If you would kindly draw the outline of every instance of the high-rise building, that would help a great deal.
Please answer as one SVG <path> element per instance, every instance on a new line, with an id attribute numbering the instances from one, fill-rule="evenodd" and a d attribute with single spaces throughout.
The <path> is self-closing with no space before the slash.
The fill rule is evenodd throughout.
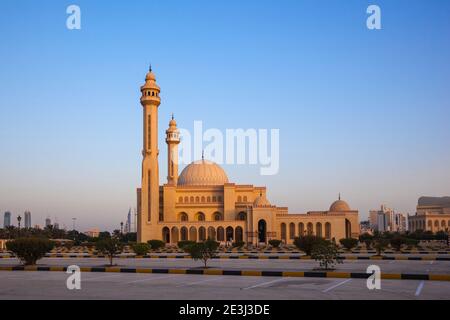
<path id="1" fill-rule="evenodd" d="M 369 213 L 370 224 L 374 231 L 384 232 L 389 231 L 396 231 L 395 220 L 395 213 L 393 209 L 388 208 L 382 204 L 380 210 L 371 210 Z"/>
<path id="2" fill-rule="evenodd" d="M 24 216 L 24 227 L 27 228 L 31 228 L 31 212 L 29 211 L 25 211 Z"/>
<path id="3" fill-rule="evenodd" d="M 8 211 L 4 213 L 4 228 L 11 226 L 11 212 Z"/>
<path id="4" fill-rule="evenodd" d="M 45 227 L 49 227 L 51 224 L 51 220 L 48 216 L 45 220 Z"/>

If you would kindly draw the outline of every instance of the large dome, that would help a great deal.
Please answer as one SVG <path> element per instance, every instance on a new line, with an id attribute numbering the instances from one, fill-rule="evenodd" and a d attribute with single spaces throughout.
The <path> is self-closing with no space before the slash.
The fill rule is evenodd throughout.
<path id="1" fill-rule="evenodd" d="M 351 210 L 348 204 L 344 201 L 339 199 L 340 200 L 335 201 L 330 207 L 329 211 L 332 212 L 338 212 L 351 211 Z"/>
<path id="2" fill-rule="evenodd" d="M 178 186 L 212 186 L 223 185 L 228 182 L 228 178 L 224 170 L 220 166 L 213 162 L 205 160 L 200 160 L 192 163 L 185 167 L 181 173 L 178 180 Z"/>

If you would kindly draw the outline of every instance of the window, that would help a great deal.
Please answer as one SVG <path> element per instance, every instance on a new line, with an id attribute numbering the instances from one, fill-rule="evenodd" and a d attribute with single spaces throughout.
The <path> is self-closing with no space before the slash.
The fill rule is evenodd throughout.
<path id="1" fill-rule="evenodd" d="M 247 202 L 248 200 L 247 196 L 244 196 L 243 198 L 243 202 Z"/>
<path id="2" fill-rule="evenodd" d="M 217 202 L 216 196 L 213 196 L 212 198 L 212 202 Z"/>
<path id="3" fill-rule="evenodd" d="M 183 197 L 179 197 L 179 201 L 178 199 L 179 203 L 183 203 Z"/>
<path id="4" fill-rule="evenodd" d="M 205 217 L 204 213 L 200 212 L 198 213 L 197 214 L 197 221 L 205 221 Z"/>
<path id="5" fill-rule="evenodd" d="M 189 202 L 189 200 L 187 196 L 184 198 L 184 202 L 187 203 Z"/>
<path id="6" fill-rule="evenodd" d="M 286 240 L 286 225 L 287 224 L 283 223 L 281 225 L 281 240 L 287 241 Z"/>
<path id="7" fill-rule="evenodd" d="M 209 195 L 207 198 L 207 202 L 210 203 L 211 202 L 211 198 Z"/>
<path id="8" fill-rule="evenodd" d="M 246 219 L 246 213 L 244 212 L 240 212 L 237 217 L 237 219 L 241 221 L 245 221 Z"/>
<path id="9" fill-rule="evenodd" d="M 238 195 L 237 202 L 242 202 L 242 198 L 243 197 L 239 196 Z"/>
<path id="10" fill-rule="evenodd" d="M 222 202 L 222 197 L 220 195 L 218 198 L 218 202 Z"/>
<path id="11" fill-rule="evenodd" d="M 181 214 L 180 212 L 179 219 L 181 222 L 186 222 L 188 221 L 188 217 L 187 213 L 183 212 Z"/>
<path id="12" fill-rule="evenodd" d="M 216 212 L 215 214 L 214 212 L 213 219 L 215 221 L 219 221 L 223 220 L 222 215 L 220 212 Z"/>
<path id="13" fill-rule="evenodd" d="M 204 203 L 205 203 L 205 198 L 203 195 L 201 198 L 201 202 Z"/>
<path id="14" fill-rule="evenodd" d="M 198 196 L 195 198 L 195 202 L 198 203 L 200 202 L 200 198 Z"/>

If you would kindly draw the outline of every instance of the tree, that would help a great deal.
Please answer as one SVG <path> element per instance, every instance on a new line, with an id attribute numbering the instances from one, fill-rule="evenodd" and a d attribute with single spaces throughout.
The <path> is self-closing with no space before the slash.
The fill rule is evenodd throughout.
<path id="1" fill-rule="evenodd" d="M 320 267 L 323 269 L 328 270 L 334 267 L 335 264 L 342 263 L 342 259 L 339 259 L 339 252 L 337 246 L 329 241 L 325 241 L 315 245 L 312 251 L 311 258 L 312 258 L 319 262 Z"/>
<path id="2" fill-rule="evenodd" d="M 313 248 L 315 245 L 323 243 L 325 241 L 323 238 L 312 235 L 308 235 L 304 236 L 301 236 L 294 239 L 294 245 L 301 250 L 304 251 L 307 256 L 310 256 Z"/>
<path id="3" fill-rule="evenodd" d="M 185 251 L 189 253 L 194 261 L 201 260 L 203 261 L 205 269 L 207 266 L 207 261 L 215 256 L 215 254 L 219 245 L 219 243 L 213 240 L 208 239 L 204 242 L 199 243 L 195 243 L 185 247 Z"/>
<path id="4" fill-rule="evenodd" d="M 382 251 L 388 246 L 389 242 L 390 241 L 381 237 L 378 238 L 376 238 L 374 242 L 374 249 L 375 247 L 377 254 L 375 255 L 380 256 Z"/>
<path id="5" fill-rule="evenodd" d="M 271 239 L 273 240 L 269 240 L 268 243 L 274 248 L 279 248 L 279 247 L 282 242 L 281 240 L 275 239 Z"/>
<path id="6" fill-rule="evenodd" d="M 358 240 L 354 238 L 342 238 L 344 239 L 340 239 L 340 243 L 349 251 L 353 248 L 358 244 Z"/>
<path id="7" fill-rule="evenodd" d="M 360 241 L 365 243 L 367 251 L 368 250 L 370 250 L 372 246 L 374 237 L 370 234 L 368 233 L 364 233 L 360 235 L 359 239 Z"/>
<path id="8" fill-rule="evenodd" d="M 113 265 L 113 261 L 114 255 L 122 250 L 123 246 L 118 239 L 110 238 L 106 238 L 100 240 L 96 242 L 96 250 L 100 252 L 107 255 L 109 257 L 110 265 L 111 266 Z"/>
<path id="9" fill-rule="evenodd" d="M 150 245 L 150 246 L 152 250 L 157 250 L 162 248 L 165 247 L 165 242 L 160 240 L 150 240 L 146 242 Z"/>
<path id="10" fill-rule="evenodd" d="M 133 250 L 137 256 L 143 256 L 147 254 L 150 249 L 150 245 L 146 243 L 136 243 L 138 244 L 134 244 L 132 247 Z"/>
<path id="11" fill-rule="evenodd" d="M 17 238 L 19 239 L 8 241 L 6 244 L 7 249 L 12 252 L 26 265 L 35 265 L 38 260 L 45 256 L 45 254 L 51 251 L 55 244 L 47 239 L 39 238 Z"/>
<path id="12" fill-rule="evenodd" d="M 183 250 L 191 245 L 192 245 L 196 243 L 195 241 L 183 240 L 182 241 L 178 241 L 177 245 L 179 246 L 177 247 Z"/>
<path id="13" fill-rule="evenodd" d="M 395 249 L 396 251 L 400 251 L 402 246 L 405 242 L 403 237 L 399 236 L 396 236 L 390 239 L 390 243 L 391 247 Z"/>
<path id="14" fill-rule="evenodd" d="M 237 241 L 232 243 L 232 247 L 235 248 L 241 249 L 245 244 L 245 242 L 243 241 Z"/>

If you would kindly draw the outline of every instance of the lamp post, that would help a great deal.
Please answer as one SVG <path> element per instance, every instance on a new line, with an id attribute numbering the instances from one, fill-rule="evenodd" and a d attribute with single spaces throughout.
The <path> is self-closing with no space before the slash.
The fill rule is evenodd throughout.
<path id="1" fill-rule="evenodd" d="M 18 235 L 20 238 L 20 225 L 22 218 L 19 214 L 17 218 L 18 224 Z"/>
<path id="2" fill-rule="evenodd" d="M 120 221 L 121 231 L 121 236 L 123 233 L 123 224 L 125 223 L 121 222 Z"/>

